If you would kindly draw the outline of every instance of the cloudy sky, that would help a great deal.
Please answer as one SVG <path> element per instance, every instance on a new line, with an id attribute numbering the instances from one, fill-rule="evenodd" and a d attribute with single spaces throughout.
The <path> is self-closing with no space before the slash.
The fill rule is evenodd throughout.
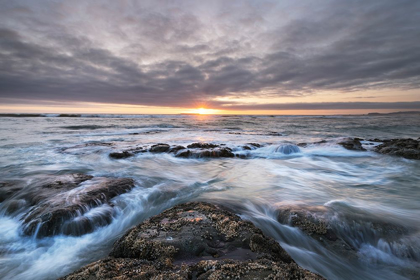
<path id="1" fill-rule="evenodd" d="M 272 0 L 210 1 L 184 0 L 118 1 L 0 0 L 0 112 L 60 112 L 171 113 L 188 112 L 200 107 L 217 110 L 221 113 L 321 113 L 420 110 L 420 0 L 414 0 L 335 0 Z"/>

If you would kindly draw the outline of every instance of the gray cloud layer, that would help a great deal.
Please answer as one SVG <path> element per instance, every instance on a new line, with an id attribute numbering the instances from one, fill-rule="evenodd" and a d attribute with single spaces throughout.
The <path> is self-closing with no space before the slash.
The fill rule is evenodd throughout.
<path id="1" fill-rule="evenodd" d="M 243 105 L 237 105 L 229 106 L 229 109 L 236 110 L 302 110 L 348 110 L 357 109 L 361 110 L 365 109 L 372 110 L 391 109 L 410 110 L 420 110 L 420 102 L 320 102 L 318 103 L 298 103 L 276 104 L 265 104 Z"/>
<path id="2" fill-rule="evenodd" d="M 0 98 L 35 100 L 78 101 L 188 107 L 207 102 L 220 106 L 224 104 L 211 102 L 215 97 L 238 96 L 269 97 L 310 95 L 317 91 L 334 90 L 341 93 L 371 89 L 405 89 L 420 88 L 420 0 L 346 1 L 227 1 L 164 1 L 30 1 L 0 1 Z M 274 105 L 260 105 L 253 108 L 278 108 Z"/>

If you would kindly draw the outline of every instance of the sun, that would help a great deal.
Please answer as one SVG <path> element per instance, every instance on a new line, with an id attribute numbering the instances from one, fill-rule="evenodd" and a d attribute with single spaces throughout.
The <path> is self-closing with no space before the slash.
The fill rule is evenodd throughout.
<path id="1" fill-rule="evenodd" d="M 198 107 L 200 108 L 190 109 L 184 113 L 188 114 L 205 115 L 218 114 L 219 112 L 219 110 L 215 109 L 210 109 L 202 107 Z"/>

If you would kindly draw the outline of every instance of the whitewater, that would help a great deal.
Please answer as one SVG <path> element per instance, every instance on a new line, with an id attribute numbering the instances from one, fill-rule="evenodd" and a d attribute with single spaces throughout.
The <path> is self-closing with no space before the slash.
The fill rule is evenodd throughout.
<path id="1" fill-rule="evenodd" d="M 55 279 L 66 275 L 87 264 L 105 257 L 109 252 L 114 242 L 133 226 L 177 204 L 190 201 L 204 201 L 226 206 L 244 219 L 251 221 L 266 234 L 276 239 L 299 265 L 329 279 L 420 279 L 420 161 L 380 154 L 372 151 L 377 143 L 371 139 L 420 138 L 420 119 L 407 115 L 349 116 L 254 116 L 188 115 L 75 115 L 43 114 L 30 116 L 9 115 L 0 118 L 0 199 L 0 244 L 0 279 Z M 25 212 L 39 206 L 27 204 L 15 194 L 3 196 L 2 187 L 12 183 L 24 186 L 20 192 L 34 188 L 37 182 L 49 176 L 76 173 L 101 178 L 129 178 L 134 180 L 134 188 L 112 198 L 109 204 L 104 203 L 88 209 L 83 215 L 89 220 L 110 212 L 111 220 L 96 227 L 90 232 L 79 235 L 56 234 L 51 236 L 25 235 L 23 221 Z M 187 146 L 193 143 L 210 143 L 229 148 L 237 156 L 229 158 L 176 157 L 172 154 L 143 152 L 127 158 L 117 159 L 109 157 L 110 153 L 141 147 L 149 147 L 159 143 Z M 302 211 L 327 222 L 342 242 L 336 243 L 316 238 L 291 225 L 286 214 L 291 211 Z M 345 137 L 361 137 L 365 152 L 347 150 L 338 144 Z M 82 194 L 88 184 L 82 183 L 72 195 Z M 18 206 L 16 211 L 10 211 L 11 202 Z"/>

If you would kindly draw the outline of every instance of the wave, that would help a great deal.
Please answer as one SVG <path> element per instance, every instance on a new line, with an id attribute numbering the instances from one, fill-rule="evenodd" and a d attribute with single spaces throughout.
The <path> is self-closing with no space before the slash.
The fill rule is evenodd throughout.
<path id="1" fill-rule="evenodd" d="M 126 119 L 135 118 L 185 118 L 191 116 L 181 115 L 139 115 L 133 114 L 135 115 L 127 114 L 53 114 L 47 113 L 37 114 L 12 113 L 8 114 L 0 114 L 0 117 L 21 118 L 28 117 L 28 118 L 37 117 L 41 117 L 52 118 L 56 117 L 63 118 L 122 118 Z"/>
<path id="2" fill-rule="evenodd" d="M 111 125 L 111 126 L 91 125 L 74 125 L 72 126 L 62 126 L 61 128 L 65 129 L 74 130 L 91 130 L 107 128 L 112 128 L 116 126 Z"/>

